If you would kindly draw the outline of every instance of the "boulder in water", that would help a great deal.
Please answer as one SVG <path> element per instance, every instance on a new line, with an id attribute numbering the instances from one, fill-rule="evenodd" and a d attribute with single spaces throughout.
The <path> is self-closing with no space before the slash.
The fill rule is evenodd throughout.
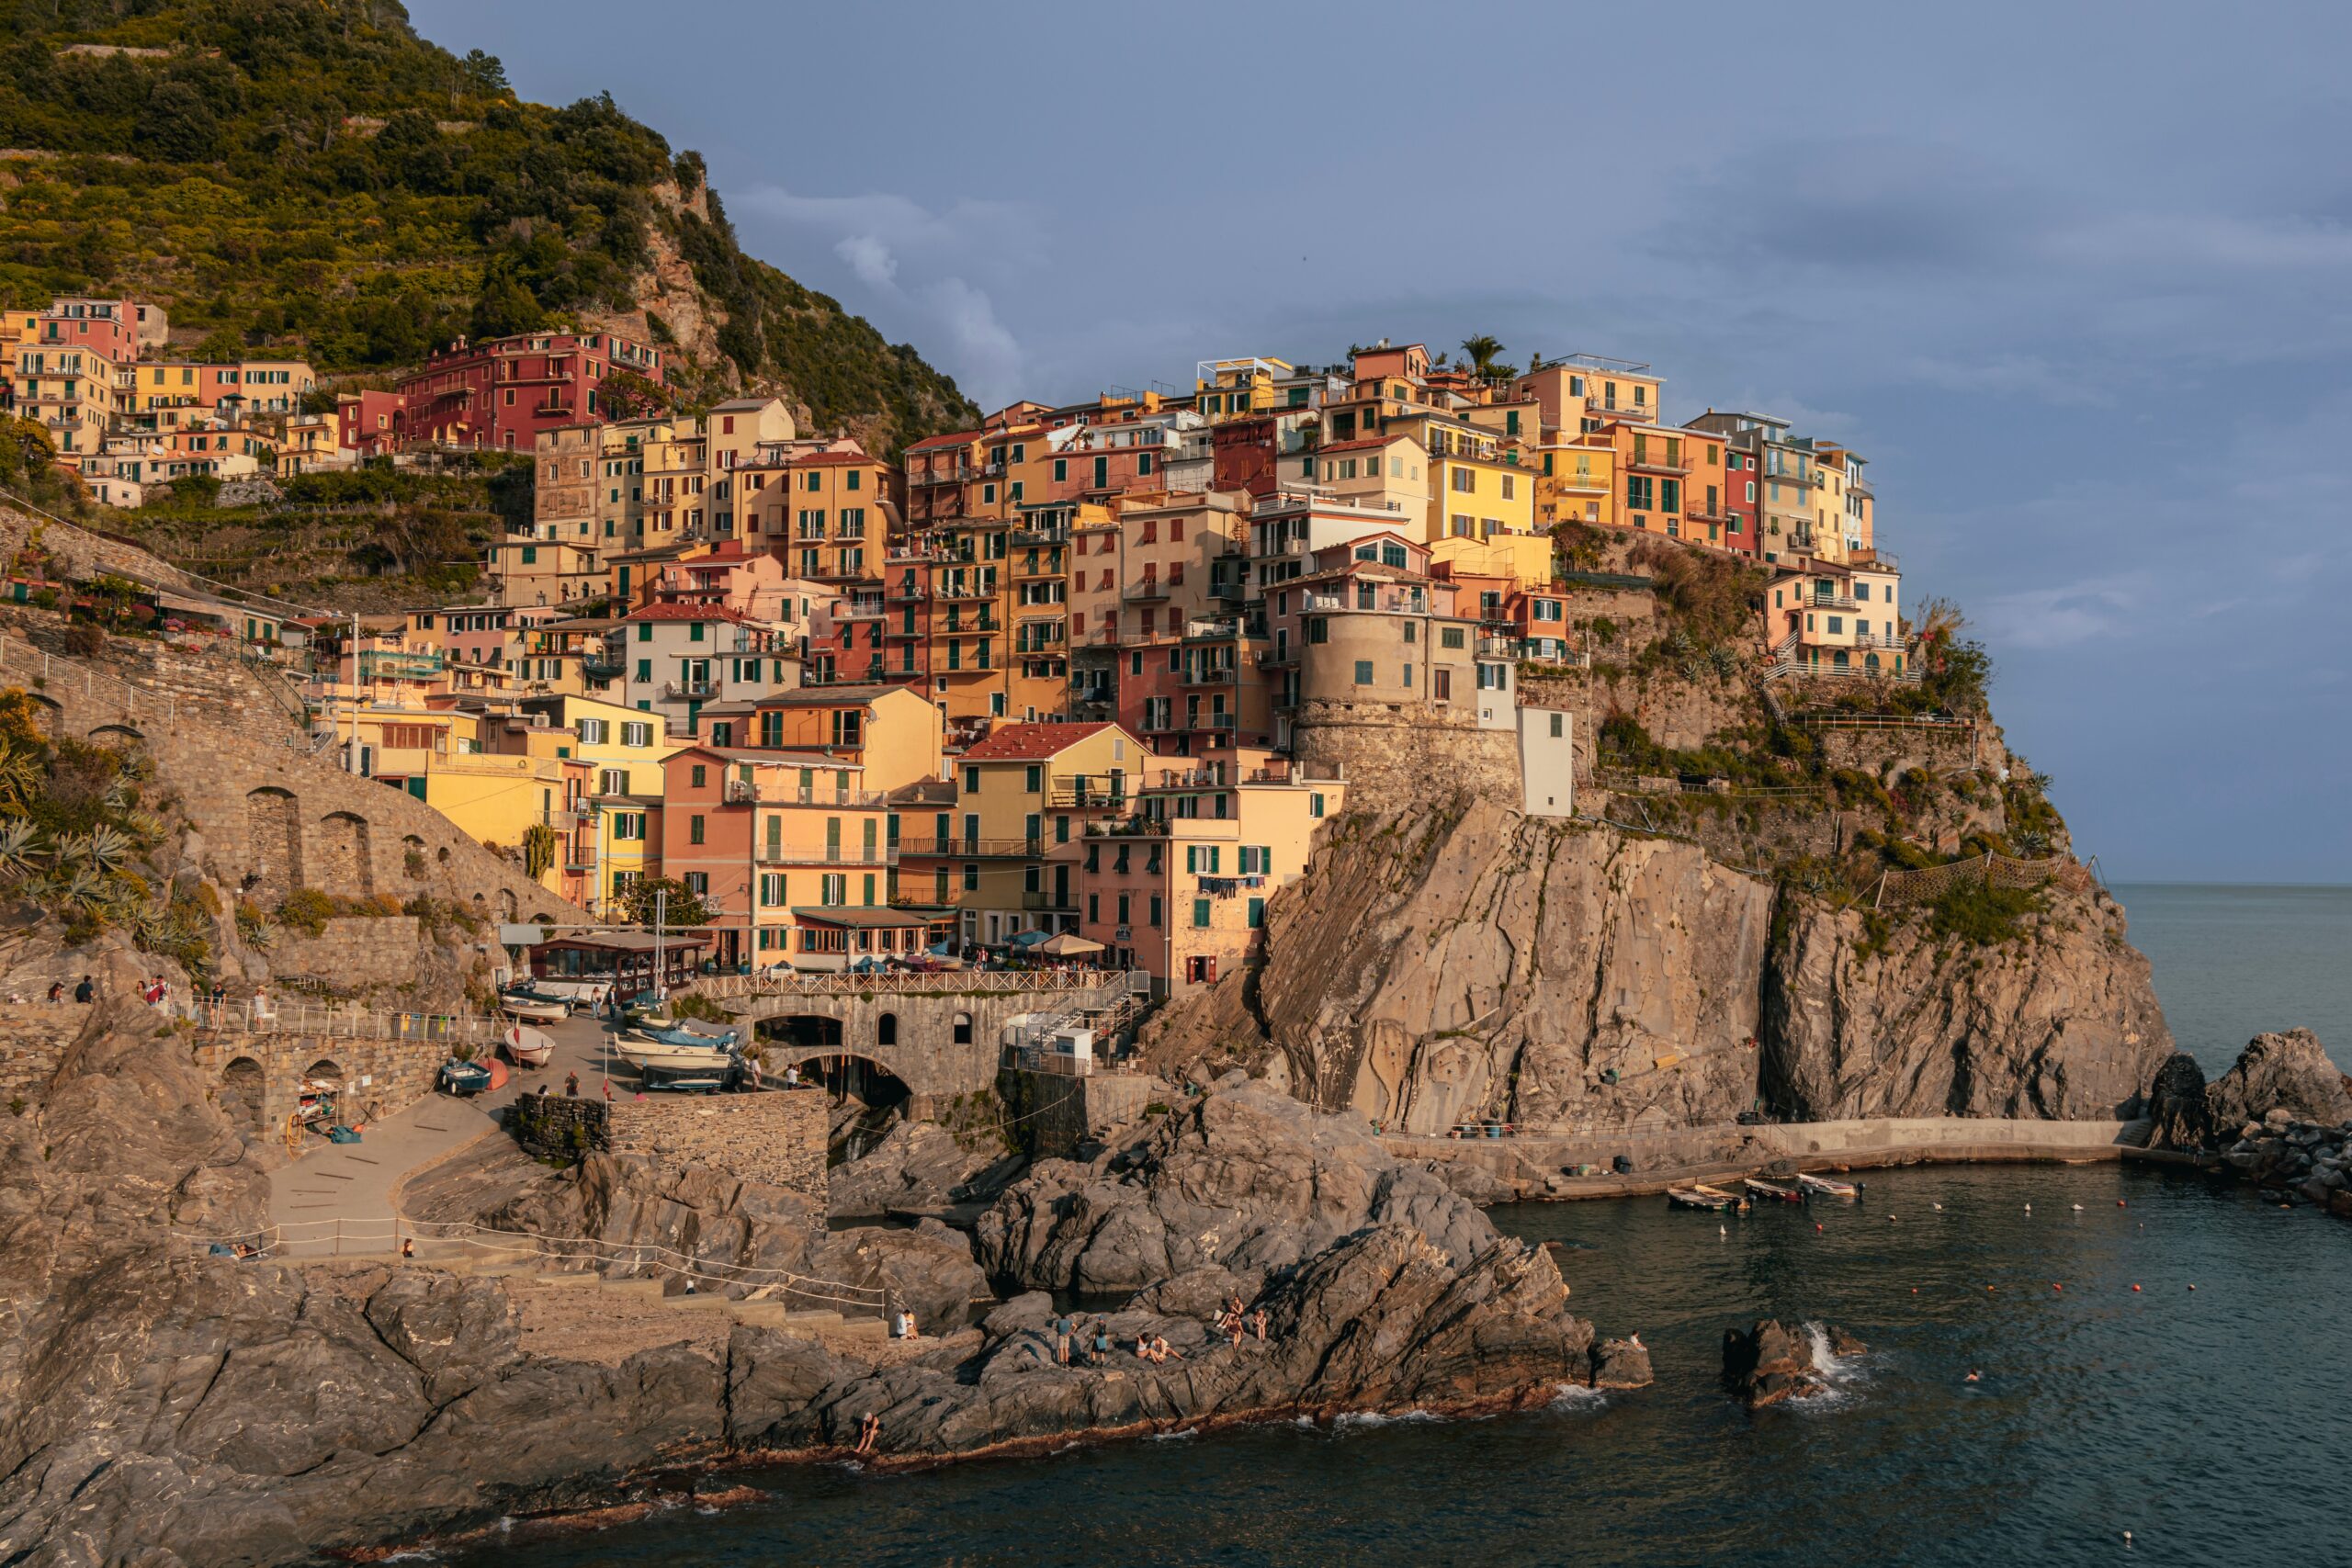
<path id="1" fill-rule="evenodd" d="M 2148 1146 L 2192 1151 L 2209 1145 L 2215 1136 L 2215 1120 L 2208 1101 L 2208 1086 L 2200 1065 L 2187 1052 L 2177 1052 L 2159 1067 L 2147 1096 L 2147 1111 L 2152 1122 Z"/>
<path id="2" fill-rule="evenodd" d="M 2352 1081 L 2328 1058 L 2317 1036 L 2306 1028 L 2262 1034 L 2250 1041 L 2233 1067 L 2207 1089 L 2209 1107 L 2214 1124 L 2274 1120 L 2278 1128 L 2298 1121 L 2337 1126 L 2352 1120 Z"/>
<path id="3" fill-rule="evenodd" d="M 1835 1325 L 1820 1331 L 1804 1324 L 1792 1329 L 1774 1319 L 1759 1320 L 1751 1331 L 1725 1330 L 1723 1374 L 1725 1386 L 1751 1410 L 1824 1389 L 1822 1356 L 1841 1357 L 1866 1349 L 1860 1340 Z"/>

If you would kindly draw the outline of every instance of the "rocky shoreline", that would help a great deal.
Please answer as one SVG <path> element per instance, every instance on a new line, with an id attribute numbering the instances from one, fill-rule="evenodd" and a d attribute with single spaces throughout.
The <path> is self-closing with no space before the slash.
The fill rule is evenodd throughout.
<path id="1" fill-rule="evenodd" d="M 839 1202 L 925 1214 L 917 1224 L 831 1230 L 806 1200 L 698 1168 L 603 1155 L 560 1172 L 514 1157 L 498 1182 L 466 1191 L 462 1161 L 422 1176 L 417 1195 L 542 1235 L 662 1247 L 717 1269 L 777 1265 L 885 1289 L 948 1330 L 884 1356 L 751 1324 L 587 1360 L 524 1346 L 516 1284 L 396 1263 L 326 1268 L 207 1258 L 164 1266 L 156 1239 L 166 1226 L 220 1235 L 256 1224 L 266 1187 L 260 1158 L 209 1100 L 175 1040 L 145 1009 L 97 1009 L 40 1113 L 0 1127 L 0 1277 L 23 1328 L 0 1351 L 0 1556 L 36 1565 L 274 1563 L 467 1532 L 500 1519 L 636 1506 L 735 1466 L 842 1461 L 900 1470 L 1163 1434 L 1372 1413 L 1486 1414 L 1549 1404 L 1567 1387 L 1638 1390 L 1652 1381 L 1647 1350 L 1576 1316 L 1553 1251 L 1509 1237 L 1432 1163 L 1396 1156 L 1358 1115 L 1317 1113 L 1271 1081 L 1233 1072 L 1104 1137 L 1089 1158 L 1012 1165 L 911 1128 L 886 1138 Z M 2213 1085 L 2171 1060 L 2144 1097 L 2157 1140 L 2298 1201 L 2344 1208 L 2352 1166 L 2352 1089 L 2308 1033 L 2263 1036 Z M 1767 1325 L 1747 1335 L 1732 1392 L 1755 1404 L 1803 1393 L 1818 1377 L 1805 1337 Z M 976 1325 L 949 1328 L 975 1295 L 996 1301 Z M 1245 1325 L 1238 1342 L 1222 1321 L 1238 1302 Z"/>

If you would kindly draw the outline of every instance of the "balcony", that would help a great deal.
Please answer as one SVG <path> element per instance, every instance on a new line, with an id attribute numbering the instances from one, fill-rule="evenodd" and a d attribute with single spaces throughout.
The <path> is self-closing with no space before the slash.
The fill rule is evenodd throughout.
<path id="1" fill-rule="evenodd" d="M 1121 591 L 1123 600 L 1131 603 L 1153 603 L 1166 601 L 1170 596 L 1170 586 L 1154 578 L 1147 578 L 1126 585 Z"/>
<path id="2" fill-rule="evenodd" d="M 1237 604 L 1244 600 L 1248 593 L 1248 583 L 1238 581 L 1211 582 L 1207 595 L 1214 600 Z"/>
<path id="3" fill-rule="evenodd" d="M 593 840 L 585 842 L 572 841 L 566 851 L 565 862 L 566 869 L 574 872 L 594 872 L 600 863 L 598 845 Z"/>
<path id="4" fill-rule="evenodd" d="M 1809 598 L 1802 598 L 1799 602 L 1804 609 L 1846 611 L 1859 609 L 1859 604 L 1853 597 L 1844 594 L 1816 594 Z"/>
<path id="5" fill-rule="evenodd" d="M 1011 530 L 1009 537 L 1012 546 L 1016 548 L 1030 547 L 1046 548 L 1068 546 L 1069 536 L 1068 531 L 1062 528 L 1038 528 L 1017 525 Z"/>
<path id="6" fill-rule="evenodd" d="M 718 682 L 711 680 L 690 681 L 666 681 L 662 688 L 664 698 L 672 700 L 705 700 L 716 696 L 719 690 Z"/>
<path id="7" fill-rule="evenodd" d="M 887 805 L 888 792 L 812 786 L 807 787 L 781 784 L 763 788 L 739 779 L 729 779 L 725 784 L 723 797 L 727 804 L 813 807 L 852 808 L 873 808 Z"/>
<path id="8" fill-rule="evenodd" d="M 1631 470 L 1676 475 L 1685 474 L 1690 470 L 1682 451 L 1683 444 L 1660 442 L 1637 442 L 1632 454 L 1623 459 L 1625 468 Z"/>
<path id="9" fill-rule="evenodd" d="M 1189 670 L 1182 676 L 1182 684 L 1189 686 L 1204 685 L 1230 685 L 1236 682 L 1237 673 L 1232 668 L 1216 667 Z"/>
<path id="10" fill-rule="evenodd" d="M 1775 469 L 1765 470 L 1758 477 L 1768 482 L 1795 486 L 1801 489 L 1811 490 L 1815 482 L 1812 471 L 1801 468 L 1792 469 Z"/>
<path id="11" fill-rule="evenodd" d="M 821 846 L 798 846 L 770 842 L 758 844 L 754 852 L 757 863 L 763 865 L 896 866 L 900 854 L 898 847 L 827 845 Z"/>
<path id="12" fill-rule="evenodd" d="M 1236 729 L 1238 726 L 1238 715 L 1220 712 L 1188 720 L 1187 728 L 1194 730 L 1224 731 Z"/>
<path id="13" fill-rule="evenodd" d="M 997 597 L 998 591 L 993 582 L 982 584 L 956 581 L 938 585 L 933 590 L 934 596 L 941 601 L 964 602 L 989 601 Z"/>
<path id="14" fill-rule="evenodd" d="M 1105 781 L 1055 780 L 1048 790 L 1047 804 L 1057 809 L 1124 809 L 1128 798 L 1123 784 L 1115 786 Z"/>
<path id="15" fill-rule="evenodd" d="M 1657 416 L 1657 410 L 1652 405 L 1645 403 L 1626 403 L 1608 402 L 1588 400 L 1587 408 L 1589 413 L 1598 417 L 1655 422 Z"/>
<path id="16" fill-rule="evenodd" d="M 1022 838 L 996 839 L 971 837 L 937 841 L 951 846 L 938 852 L 971 859 L 1023 859 L 1039 857 L 1045 853 L 1047 845 L 1043 838 Z"/>
<path id="17" fill-rule="evenodd" d="M 1478 639 L 1477 651 L 1480 656 L 1491 658 L 1511 658 L 1517 655 L 1517 642 L 1515 638 L 1498 637 L 1482 637 Z"/>
<path id="18" fill-rule="evenodd" d="M 886 614 L 885 606 L 878 601 L 853 601 L 846 606 L 833 612 L 833 619 L 840 622 L 880 620 Z"/>
<path id="19" fill-rule="evenodd" d="M 885 603 L 897 604 L 910 604 L 927 601 L 931 596 L 929 590 L 921 584 L 911 583 L 902 583 L 887 588 L 884 594 Z"/>
<path id="20" fill-rule="evenodd" d="M 1022 895 L 1022 908 L 1026 911 L 1073 912 L 1079 908 L 1076 894 L 1042 891 L 1024 891 Z"/>

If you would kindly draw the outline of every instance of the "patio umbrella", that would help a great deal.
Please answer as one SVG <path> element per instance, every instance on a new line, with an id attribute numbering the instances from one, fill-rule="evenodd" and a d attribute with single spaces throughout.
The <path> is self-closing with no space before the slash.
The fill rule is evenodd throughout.
<path id="1" fill-rule="evenodd" d="M 1048 932 L 1032 930 L 1016 933 L 1010 940 L 1009 945 L 1018 948 L 1025 948 L 1047 941 Z"/>
<path id="2" fill-rule="evenodd" d="M 1104 944 L 1069 931 L 1064 931 L 1039 944 L 1035 950 L 1041 953 L 1055 956 L 1075 956 L 1104 952 Z"/>

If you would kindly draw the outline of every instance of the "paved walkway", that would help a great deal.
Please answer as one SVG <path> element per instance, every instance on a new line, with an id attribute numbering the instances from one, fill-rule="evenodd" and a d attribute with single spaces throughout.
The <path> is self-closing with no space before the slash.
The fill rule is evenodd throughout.
<path id="1" fill-rule="evenodd" d="M 514 1069 L 503 1089 L 468 1100 L 438 1092 L 364 1128 L 360 1144 L 331 1145 L 315 1139 L 311 1152 L 271 1174 L 271 1221 L 280 1227 L 281 1256 L 301 1258 L 390 1253 L 396 1249 L 393 1194 L 401 1179 L 498 1127 L 496 1112 L 514 1099 L 546 1085 L 550 1093 L 561 1094 L 566 1072 L 578 1072 L 582 1095 L 601 1094 L 606 1031 L 597 1020 L 581 1015 L 544 1028 L 558 1048 L 546 1069 Z M 634 1075 L 615 1057 L 615 1067 L 625 1077 L 614 1084 L 615 1095 L 634 1094 Z"/>

